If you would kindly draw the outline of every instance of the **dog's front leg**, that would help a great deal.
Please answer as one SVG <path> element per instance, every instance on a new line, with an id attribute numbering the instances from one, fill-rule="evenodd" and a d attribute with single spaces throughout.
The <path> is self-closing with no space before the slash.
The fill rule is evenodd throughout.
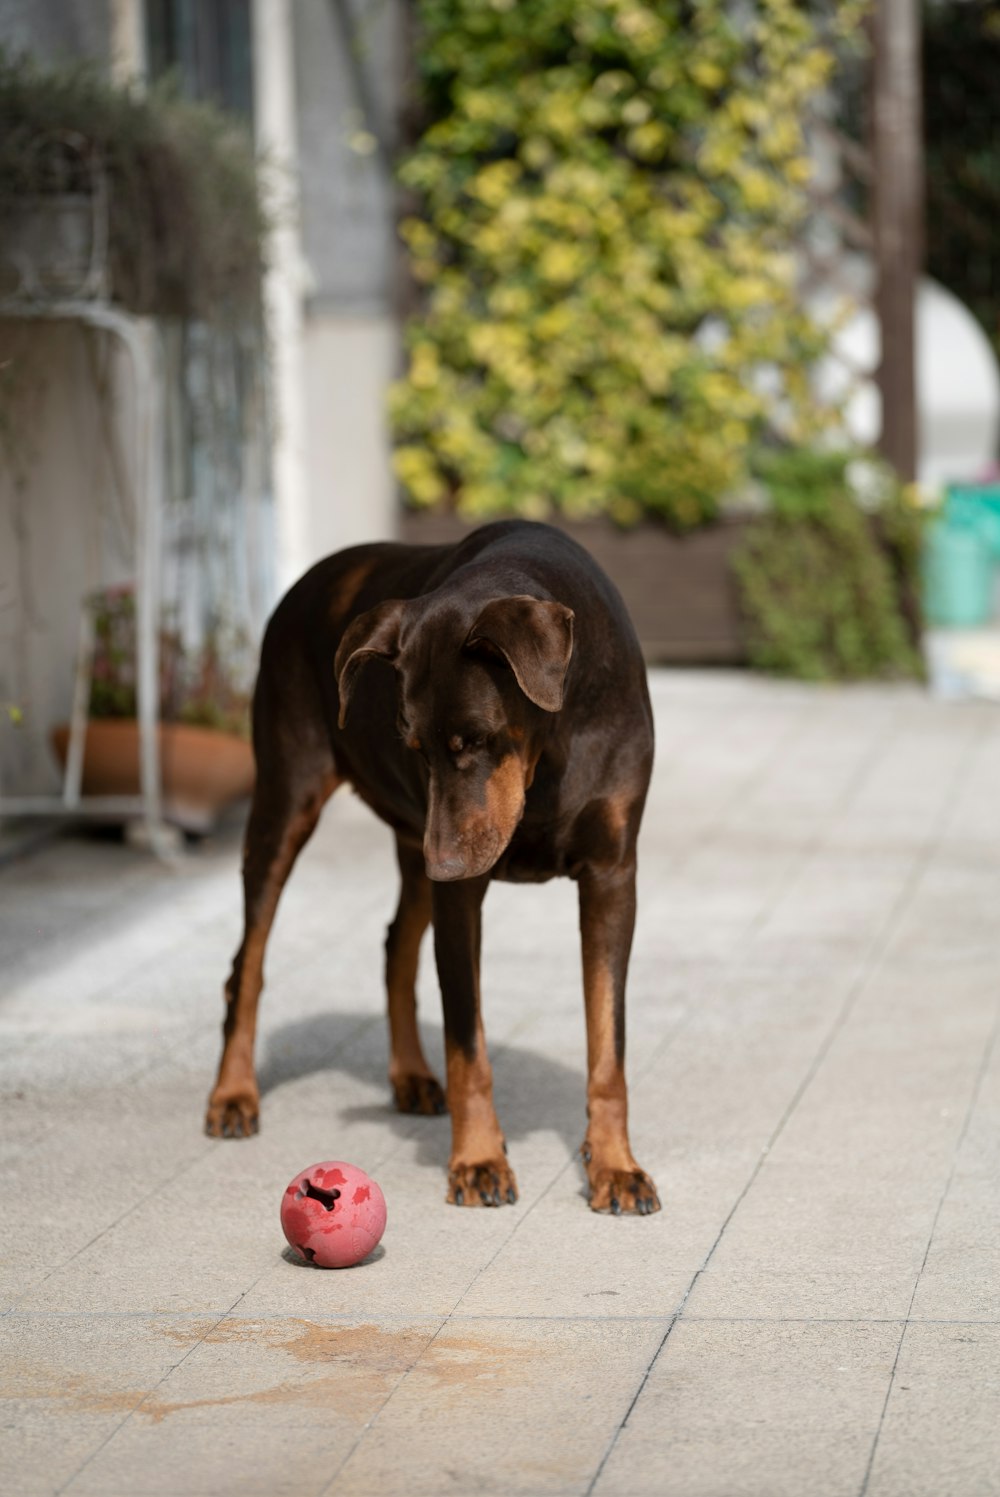
<path id="1" fill-rule="evenodd" d="M 449 1165 L 448 1201 L 465 1206 L 494 1206 L 517 1200 L 516 1180 L 506 1158 L 505 1144 L 493 1104 L 492 1079 L 481 1016 L 479 977 L 481 933 L 481 907 L 489 879 L 483 878 L 433 884 L 433 912 L 435 953 L 443 1004 L 447 1069 L 447 1099 L 452 1122 L 452 1150 Z"/>
<path id="2" fill-rule="evenodd" d="M 587 1170 L 591 1208 L 597 1211 L 651 1213 L 661 1209 L 654 1184 L 632 1156 L 627 1130 L 627 1093 L 624 1069 L 625 1035 L 625 986 L 635 920 L 635 866 L 631 864 L 610 869 L 584 869 L 579 878 L 579 893 L 588 1053 L 587 1136 L 581 1150 Z"/>

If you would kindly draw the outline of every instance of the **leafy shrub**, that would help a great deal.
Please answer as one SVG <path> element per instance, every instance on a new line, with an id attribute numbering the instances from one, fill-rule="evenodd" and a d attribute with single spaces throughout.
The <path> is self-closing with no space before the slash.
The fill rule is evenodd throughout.
<path id="1" fill-rule="evenodd" d="M 650 513 L 683 530 L 712 519 L 720 497 L 745 479 L 747 451 L 780 405 L 786 435 L 801 442 L 818 421 L 808 390 L 808 368 L 822 341 L 798 305 L 792 247 L 804 214 L 809 164 L 801 124 L 807 101 L 827 80 L 833 62 L 811 10 L 790 0 L 702 0 L 698 5 L 671 0 L 418 0 L 419 59 L 428 125 L 401 173 L 418 207 L 401 225 L 423 301 L 408 327 L 409 370 L 393 395 L 397 475 L 414 505 L 452 504 L 472 518 L 512 511 L 538 517 L 554 506 L 573 516 L 606 511 L 625 524 Z M 855 16 L 849 4 L 832 10 L 842 20 Z"/>
<path id="2" fill-rule="evenodd" d="M 770 498 L 770 512 L 753 524 L 733 563 L 748 631 L 751 664 L 774 673 L 812 680 L 920 676 L 922 669 L 918 643 L 920 625 L 917 582 L 921 529 L 919 517 L 889 471 L 868 462 L 869 483 L 851 488 L 852 462 L 849 454 L 805 450 L 769 454 L 758 461 L 758 474 Z"/>
<path id="3" fill-rule="evenodd" d="M 131 311 L 218 320 L 256 311 L 266 228 L 252 147 L 243 127 L 213 106 L 181 99 L 169 83 L 157 84 L 144 94 L 108 83 L 90 64 L 44 69 L 26 57 L 12 57 L 0 51 L 0 202 L 6 215 L 17 200 L 55 193 L 90 192 L 97 171 L 109 185 L 108 266 L 112 298 Z"/>

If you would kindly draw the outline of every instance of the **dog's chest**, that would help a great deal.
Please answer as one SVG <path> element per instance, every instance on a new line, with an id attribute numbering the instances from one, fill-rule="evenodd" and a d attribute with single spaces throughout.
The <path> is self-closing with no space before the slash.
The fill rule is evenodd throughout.
<path id="1" fill-rule="evenodd" d="M 492 877 L 511 882 L 544 882 L 555 877 L 565 876 L 572 872 L 568 841 L 561 835 L 557 824 L 539 824 L 528 821 L 519 826 L 510 844 L 493 869 Z"/>

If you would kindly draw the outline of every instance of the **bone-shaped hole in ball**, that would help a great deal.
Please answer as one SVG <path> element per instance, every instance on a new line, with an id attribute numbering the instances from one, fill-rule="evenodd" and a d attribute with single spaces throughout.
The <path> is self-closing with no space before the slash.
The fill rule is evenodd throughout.
<path id="1" fill-rule="evenodd" d="M 340 1198 L 341 1192 L 336 1189 L 327 1191 L 316 1186 L 308 1178 L 300 1187 L 296 1199 L 310 1198 L 318 1201 L 328 1212 L 333 1211 L 336 1200 Z"/>

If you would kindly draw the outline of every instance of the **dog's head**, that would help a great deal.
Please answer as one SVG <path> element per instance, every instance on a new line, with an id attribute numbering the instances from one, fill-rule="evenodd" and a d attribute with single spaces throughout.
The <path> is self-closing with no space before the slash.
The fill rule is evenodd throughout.
<path id="1" fill-rule="evenodd" d="M 364 663 L 374 656 L 389 660 L 396 669 L 398 686 L 398 731 L 406 750 L 419 756 L 426 768 L 428 796 L 423 852 L 429 877 L 444 882 L 487 873 L 507 847 L 520 820 L 539 755 L 545 722 L 562 708 L 565 679 L 573 648 L 573 611 L 558 602 L 518 595 L 495 597 L 470 610 L 454 599 L 424 598 L 386 601 L 353 621 L 341 641 L 335 661 L 342 728 Z"/>

